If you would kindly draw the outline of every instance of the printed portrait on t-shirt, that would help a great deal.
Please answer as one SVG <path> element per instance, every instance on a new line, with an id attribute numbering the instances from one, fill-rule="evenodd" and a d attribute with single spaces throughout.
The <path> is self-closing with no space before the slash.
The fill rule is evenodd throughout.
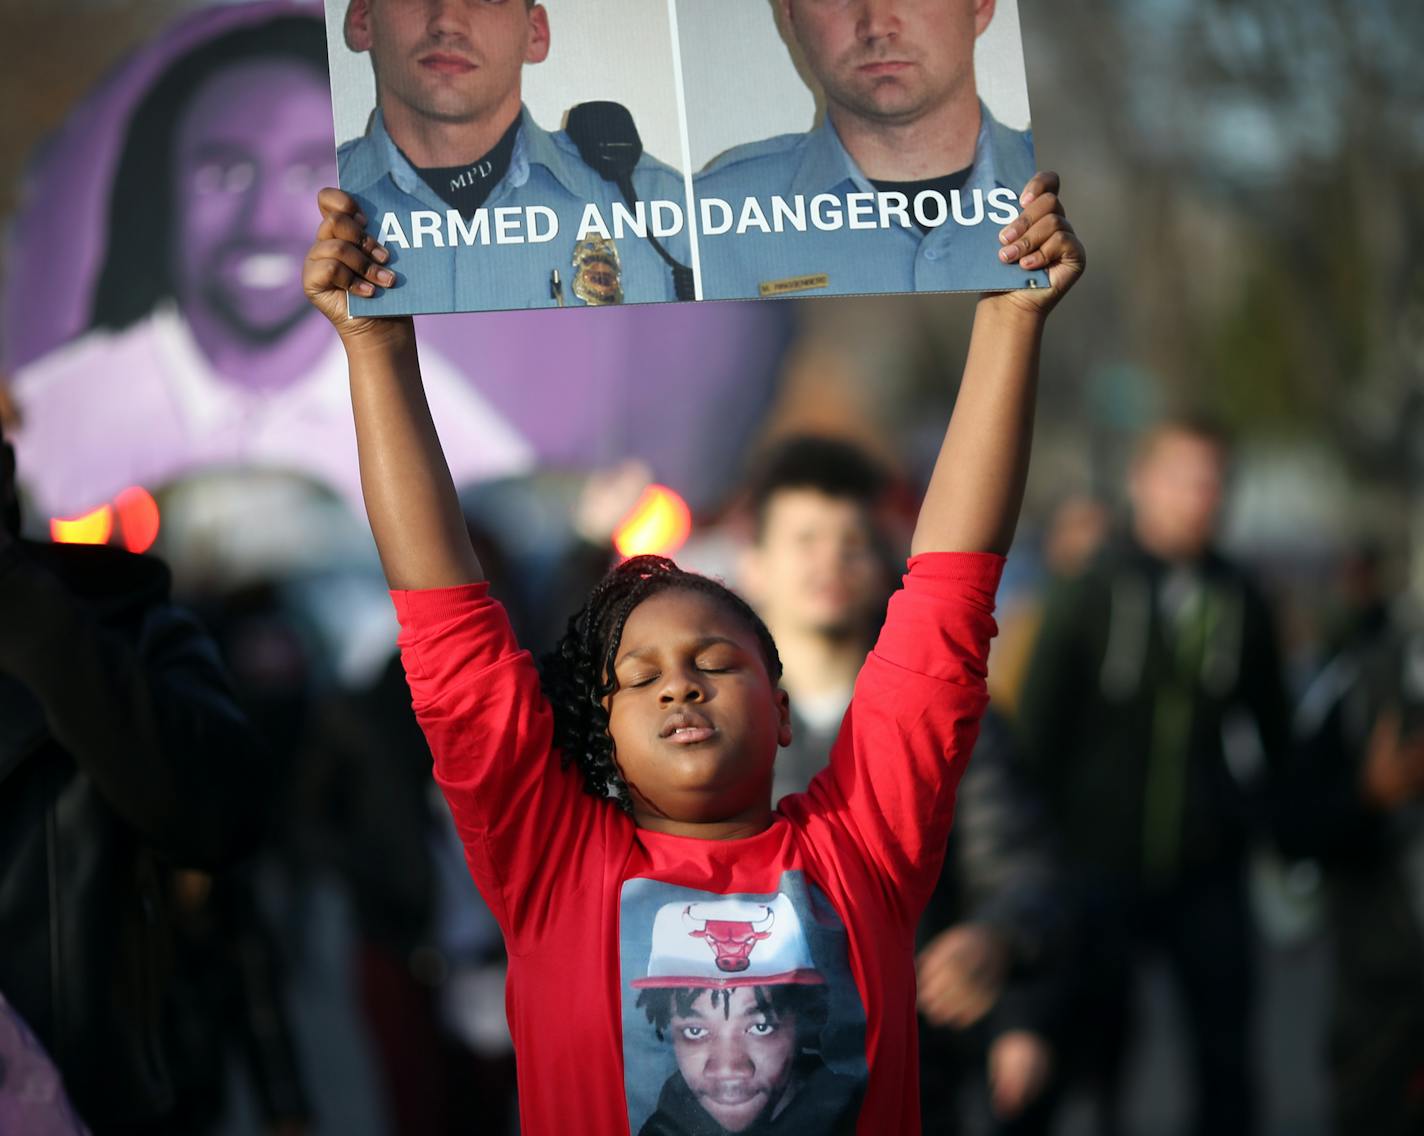
<path id="1" fill-rule="evenodd" d="M 867 1077 L 864 1010 L 849 969 L 846 929 L 824 896 L 798 872 L 788 872 L 775 893 L 718 895 L 646 879 L 629 880 L 622 888 L 620 942 L 623 997 L 623 1038 L 630 1130 L 638 1136 L 721 1136 L 725 1133 L 831 1136 L 855 1131 Z"/>

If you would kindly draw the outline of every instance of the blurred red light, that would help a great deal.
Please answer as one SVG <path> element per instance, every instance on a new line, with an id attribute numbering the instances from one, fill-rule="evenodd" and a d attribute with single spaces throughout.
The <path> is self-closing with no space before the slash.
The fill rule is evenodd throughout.
<path id="1" fill-rule="evenodd" d="M 160 526 L 160 515 L 158 506 L 152 495 L 142 488 L 135 486 L 124 490 L 116 496 L 114 504 L 118 516 L 120 532 L 125 546 L 130 552 L 139 553 L 147 551 L 157 538 Z"/>
<path id="2" fill-rule="evenodd" d="M 637 503 L 615 532 L 614 543 L 619 553 L 625 557 L 647 554 L 672 555 L 687 541 L 692 527 L 690 510 L 685 501 L 673 489 L 654 483 L 647 488 Z"/>
<path id="3" fill-rule="evenodd" d="M 106 505 L 75 518 L 52 518 L 50 526 L 52 540 L 57 543 L 102 545 L 107 543 L 113 531 L 114 512 L 111 506 Z"/>

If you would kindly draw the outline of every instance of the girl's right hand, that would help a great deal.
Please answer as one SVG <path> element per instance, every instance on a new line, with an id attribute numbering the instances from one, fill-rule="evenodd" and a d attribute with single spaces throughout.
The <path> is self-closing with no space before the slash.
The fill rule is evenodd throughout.
<path id="1" fill-rule="evenodd" d="M 1059 194 L 1060 176 L 1053 172 L 1038 172 L 1026 186 L 1021 197 L 1022 213 L 998 234 L 1001 244 L 1000 259 L 1006 263 L 1016 262 L 1026 270 L 1046 269 L 1050 280 L 1048 289 L 1021 289 L 997 293 L 987 298 L 1000 305 L 1015 305 L 1039 316 L 1046 315 L 1081 276 L 1086 266 L 1086 254 L 1083 243 L 1067 218 Z"/>
<path id="2" fill-rule="evenodd" d="M 308 299 L 333 325 L 344 341 L 373 332 L 408 332 L 414 327 L 410 317 L 354 317 L 349 314 L 347 292 L 369 299 L 396 282 L 395 274 L 386 265 L 390 253 L 363 229 L 366 221 L 356 200 L 339 189 L 328 187 L 319 191 L 317 199 L 322 219 L 304 265 L 303 286 Z"/>

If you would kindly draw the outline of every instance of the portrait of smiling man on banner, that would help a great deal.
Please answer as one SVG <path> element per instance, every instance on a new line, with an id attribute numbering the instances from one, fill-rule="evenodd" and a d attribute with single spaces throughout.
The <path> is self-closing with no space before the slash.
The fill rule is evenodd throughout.
<path id="1" fill-rule="evenodd" d="M 253 4 L 199 12 L 170 35 L 184 42 L 139 93 L 126 121 L 107 193 L 107 227 L 84 329 L 67 343 L 18 368 L 13 386 L 23 419 L 15 440 L 37 515 L 74 516 L 96 509 L 128 485 L 158 491 L 203 469 L 245 467 L 294 473 L 338 492 L 356 513 L 362 507 L 343 353 L 310 310 L 299 287 L 313 195 L 335 176 L 323 22 L 310 12 L 287 4 Z M 437 351 L 427 388 L 462 484 L 528 469 L 533 448 Z"/>
<path id="2" fill-rule="evenodd" d="M 696 180 L 703 293 L 707 298 L 998 289 L 1043 286 L 1044 278 L 999 261 L 998 232 L 1018 214 L 1018 195 L 1036 168 L 1031 132 L 1000 123 L 981 98 L 980 69 L 1015 68 L 1019 98 L 1026 108 L 1016 18 L 1009 48 L 977 60 L 976 47 L 1007 0 L 774 0 L 780 32 L 825 109 L 814 129 L 734 145 L 710 162 Z M 689 127 L 694 146 L 726 112 L 725 94 L 691 78 L 701 70 L 696 57 L 722 50 L 718 42 L 684 29 Z M 720 19 L 749 36 L 771 31 L 762 0 L 729 0 Z M 761 109 L 748 108 L 746 127 L 787 101 L 762 90 Z M 701 22 L 693 0 L 679 0 L 684 24 Z"/>
<path id="3" fill-rule="evenodd" d="M 536 121 L 525 100 L 525 73 L 550 58 L 560 22 L 531 0 L 327 0 L 342 9 L 340 40 L 332 50 L 367 57 L 374 80 L 376 105 L 363 136 L 343 141 L 339 151 L 340 186 L 360 201 L 372 234 L 389 249 L 397 283 L 369 300 L 351 297 L 353 313 L 386 314 L 656 302 L 679 298 L 674 269 L 690 260 L 684 177 L 642 150 L 633 114 L 607 101 L 572 113 L 566 130 L 550 131 Z M 580 70 L 559 81 L 559 112 L 609 97 L 602 90 L 609 71 L 596 40 L 582 34 L 566 43 L 562 58 Z M 674 103 L 669 32 L 642 73 L 646 101 Z M 598 37 L 613 36 L 638 13 L 626 4 L 628 20 L 620 20 L 616 7 L 599 9 Z M 333 95 L 338 107 L 360 97 L 341 69 L 334 69 Z M 568 12 L 565 30 L 588 33 L 590 14 Z M 657 21 L 644 21 L 636 35 L 655 37 Z"/>

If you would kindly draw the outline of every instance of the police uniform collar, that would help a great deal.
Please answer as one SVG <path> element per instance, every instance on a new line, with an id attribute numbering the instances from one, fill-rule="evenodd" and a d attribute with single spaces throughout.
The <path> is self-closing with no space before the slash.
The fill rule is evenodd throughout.
<path id="1" fill-rule="evenodd" d="M 1006 126 L 993 117 L 987 108 L 981 103 L 982 118 L 980 135 L 977 145 L 976 165 L 985 162 L 991 174 L 984 188 L 1005 187 L 1018 194 L 1033 176 L 1036 170 L 1032 148 L 1031 130 L 1018 131 Z"/>
<path id="2" fill-rule="evenodd" d="M 530 165 L 539 165 L 547 169 L 571 196 L 581 199 L 587 196 L 589 175 L 597 177 L 578 155 L 577 150 L 562 132 L 557 135 L 545 130 L 536 123 L 526 108 L 523 112 L 522 126 L 516 146 L 510 177 L 511 185 L 522 185 L 528 178 Z"/>
<path id="3" fill-rule="evenodd" d="M 857 189 L 868 192 L 874 190 L 846 149 L 827 114 L 822 124 L 808 134 L 801 161 L 794 178 L 791 189 L 793 195 L 813 196 L 818 193 L 835 190 L 848 180 L 853 182 Z"/>
<path id="4" fill-rule="evenodd" d="M 342 152 L 340 175 L 342 188 L 352 194 L 362 194 L 387 176 L 402 193 L 416 198 L 428 207 L 443 211 L 445 205 L 419 175 L 388 133 L 381 109 L 376 109 L 367 134 L 353 143 L 349 153 Z"/>
<path id="5" fill-rule="evenodd" d="M 365 161 L 352 161 L 343 171 L 344 189 L 359 194 L 387 175 L 401 192 L 419 199 L 432 208 L 443 211 L 447 206 L 433 191 L 401 151 L 387 131 L 381 111 L 377 110 L 362 148 Z M 553 135 L 535 122 L 527 107 L 523 107 L 515 146 L 503 184 L 513 188 L 520 188 L 528 181 L 532 164 L 544 167 L 574 196 L 583 196 L 583 188 L 577 176 L 577 155 L 564 153 Z"/>
<path id="6" fill-rule="evenodd" d="M 981 101 L 981 121 L 972 167 L 964 188 L 989 190 L 1001 186 L 1013 189 L 1016 194 L 1032 175 L 1029 146 L 1025 135 L 1007 128 L 993 117 Z M 792 193 L 809 196 L 838 189 L 848 180 L 861 192 L 874 192 L 874 187 L 841 141 L 828 114 L 821 126 L 810 132 L 792 187 Z"/>

